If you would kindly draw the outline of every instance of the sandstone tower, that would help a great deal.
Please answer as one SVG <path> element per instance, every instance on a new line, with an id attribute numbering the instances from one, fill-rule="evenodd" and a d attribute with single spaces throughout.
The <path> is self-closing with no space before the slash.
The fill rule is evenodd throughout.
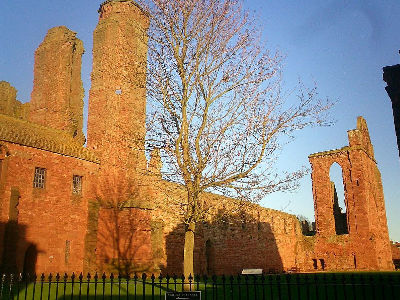
<path id="1" fill-rule="evenodd" d="M 76 38 L 76 33 L 63 26 L 50 29 L 43 41 L 35 53 L 34 78 L 34 84 L 31 96 L 29 120 L 35 123 L 65 131 L 72 136 L 83 145 L 85 140 L 82 130 L 83 122 L 83 95 L 84 93 L 81 78 L 81 60 L 84 50 L 82 41 Z"/>
<path id="2" fill-rule="evenodd" d="M 379 270 L 390 270 L 394 268 L 391 259 L 390 247 L 381 176 L 377 166 L 366 122 L 362 117 L 358 117 L 356 129 L 348 131 L 349 146 L 334 150 L 312 154 L 309 158 L 312 168 L 313 191 L 316 223 L 317 235 L 316 249 L 317 259 L 327 262 L 331 269 L 335 265 L 350 269 Z M 343 182 L 345 194 L 346 216 L 346 221 L 338 224 L 339 219 L 336 210 L 337 203 L 334 185 L 330 182 L 329 171 L 333 163 L 338 163 L 342 169 Z M 348 227 L 343 230 L 343 225 Z"/>
<path id="3" fill-rule="evenodd" d="M 93 68 L 91 76 L 92 82 L 89 98 L 88 141 L 88 148 L 93 150 L 107 167 L 116 167 L 128 170 L 147 167 L 144 153 L 145 125 L 146 95 L 147 31 L 149 24 L 149 19 L 145 12 L 136 4 L 132 1 L 122 0 L 110 0 L 104 2 L 99 9 L 99 22 L 94 32 L 93 51 Z"/>

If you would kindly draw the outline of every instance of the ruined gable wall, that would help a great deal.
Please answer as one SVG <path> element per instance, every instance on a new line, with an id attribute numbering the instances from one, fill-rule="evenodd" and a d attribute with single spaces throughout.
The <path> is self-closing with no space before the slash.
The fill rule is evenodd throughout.
<path id="1" fill-rule="evenodd" d="M 12 229 L 12 236 L 19 237 L 13 241 L 6 237 L 8 243 L 4 243 L 2 238 L 0 245 L 8 245 L 8 251 L 2 259 L 3 269 L 7 267 L 9 271 L 22 272 L 24 267 L 24 259 L 29 247 L 36 250 L 36 263 L 32 260 L 36 272 L 79 272 L 83 270 L 84 240 L 87 224 L 87 214 L 88 200 L 92 195 L 92 185 L 95 185 L 98 164 L 33 148 L 5 142 L 0 142 L 8 148 L 9 156 L 3 160 L 1 174 L 2 179 L 0 197 L 1 208 L 0 215 L 0 222 L 3 226 L 3 239 L 6 225 Z M 46 183 L 44 189 L 33 188 L 33 182 L 35 167 L 46 168 Z M 82 196 L 72 194 L 72 175 L 83 176 Z M 7 266 L 3 266 L 6 261 Z"/>
<path id="2" fill-rule="evenodd" d="M 64 26 L 51 28 L 35 53 L 34 78 L 34 84 L 31 96 L 29 120 L 35 123 L 66 131 L 67 133 L 75 138 L 83 145 L 85 140 L 82 130 L 83 126 L 83 100 L 84 92 L 81 77 L 81 58 L 84 50 L 82 41 L 77 38 L 76 34 Z"/>
<path id="3" fill-rule="evenodd" d="M 349 138 L 349 146 L 336 150 L 328 151 L 310 155 L 309 159 L 312 166 L 313 193 L 316 218 L 317 234 L 315 238 L 315 249 L 313 254 L 315 259 L 324 259 L 327 265 L 327 269 L 336 270 L 356 269 L 373 270 L 393 270 L 383 196 L 383 190 L 379 172 L 376 165 L 367 127 L 365 120 L 360 116 L 357 121 L 357 128 L 348 132 Z M 329 177 L 330 166 L 336 162 L 342 167 L 345 198 L 349 234 L 341 235 L 336 235 L 333 213 L 333 205 L 332 188 Z"/>

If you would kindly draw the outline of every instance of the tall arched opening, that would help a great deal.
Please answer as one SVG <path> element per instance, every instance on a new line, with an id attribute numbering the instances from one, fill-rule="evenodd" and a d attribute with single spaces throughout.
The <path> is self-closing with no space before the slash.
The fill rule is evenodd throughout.
<path id="1" fill-rule="evenodd" d="M 346 201 L 345 196 L 345 188 L 344 184 L 342 168 L 339 164 L 335 162 L 331 165 L 329 174 L 332 188 L 332 193 L 331 195 L 333 203 L 333 214 L 335 222 L 335 231 L 337 235 L 348 234 L 347 213 Z"/>

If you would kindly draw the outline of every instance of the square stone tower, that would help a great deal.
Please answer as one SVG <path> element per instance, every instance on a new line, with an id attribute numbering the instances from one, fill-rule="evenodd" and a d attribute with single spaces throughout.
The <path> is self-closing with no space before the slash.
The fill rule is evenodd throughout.
<path id="1" fill-rule="evenodd" d="M 84 50 L 82 41 L 76 37 L 76 33 L 63 26 L 53 28 L 48 31 L 46 36 L 35 52 L 34 79 L 34 84 L 30 104 L 29 120 L 38 124 L 65 131 L 82 145 L 86 141 L 82 130 L 83 126 L 83 100 L 84 92 L 81 77 L 81 60 Z"/>
<path id="2" fill-rule="evenodd" d="M 94 151 L 99 156 L 104 167 L 131 170 L 146 168 L 146 161 L 144 153 L 146 102 L 146 76 L 147 54 L 147 30 L 149 26 L 149 19 L 146 13 L 133 1 L 121 0 L 108 0 L 101 5 L 99 11 L 99 21 L 93 36 L 93 68 L 91 76 L 92 83 L 89 96 L 88 139 L 88 148 Z"/>

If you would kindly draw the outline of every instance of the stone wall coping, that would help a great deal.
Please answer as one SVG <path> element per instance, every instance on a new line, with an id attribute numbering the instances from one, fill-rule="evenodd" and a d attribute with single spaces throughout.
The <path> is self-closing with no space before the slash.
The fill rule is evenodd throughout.
<path id="1" fill-rule="evenodd" d="M 330 155 L 339 153 L 348 151 L 350 150 L 350 146 L 346 146 L 338 149 L 329 150 L 315 153 L 309 155 L 308 158 L 310 158 L 314 157 Z"/>
<path id="2" fill-rule="evenodd" d="M 30 147 L 63 155 L 80 159 L 99 164 L 100 160 L 90 151 L 86 148 L 82 146 L 70 136 L 63 131 L 44 126 L 23 120 L 14 118 L 1 114 L 0 115 L 0 141 L 3 141 Z"/>
<path id="3" fill-rule="evenodd" d="M 325 156 L 334 155 L 339 153 L 352 151 L 359 150 L 363 151 L 368 157 L 376 163 L 377 163 L 375 159 L 368 154 L 363 147 L 359 146 L 355 146 L 349 147 L 351 146 L 345 146 L 345 147 L 338 149 L 330 150 L 314 153 L 309 155 L 308 158 L 312 158 L 316 157 Z"/>
<path id="4" fill-rule="evenodd" d="M 129 2 L 136 6 L 144 15 L 149 16 L 149 13 L 140 6 L 136 1 L 132 0 L 105 0 L 100 6 L 98 10 L 98 13 L 100 13 L 103 6 L 110 3 L 115 2 Z"/>

